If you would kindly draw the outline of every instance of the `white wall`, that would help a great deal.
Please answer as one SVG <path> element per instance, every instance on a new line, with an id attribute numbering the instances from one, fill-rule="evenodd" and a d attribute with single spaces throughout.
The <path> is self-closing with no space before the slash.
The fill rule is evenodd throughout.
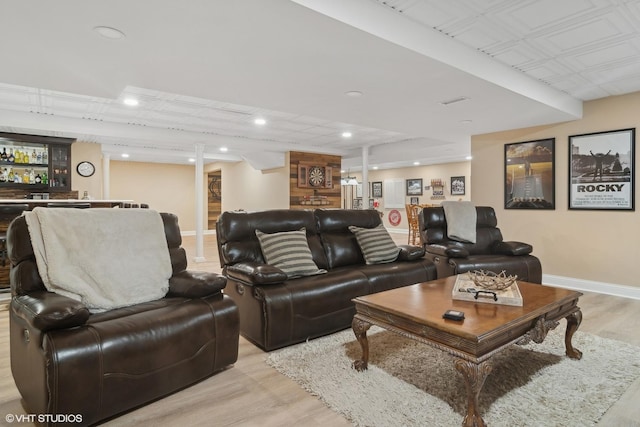
<path id="1" fill-rule="evenodd" d="M 132 199 L 136 203 L 148 203 L 150 208 L 162 212 L 169 212 L 178 216 L 181 231 L 195 231 L 195 169 L 193 165 L 182 165 L 110 160 L 110 187 L 111 199 Z"/>
<path id="2" fill-rule="evenodd" d="M 239 210 L 252 211 L 274 209 L 289 209 L 289 166 L 263 171 L 255 170 L 246 162 L 238 162 L 236 163 L 218 163 L 206 166 L 205 171 L 220 170 L 222 174 L 222 211 L 228 211 Z M 288 165 L 288 158 L 286 164 Z"/>
<path id="3" fill-rule="evenodd" d="M 640 91 L 632 94 L 585 102 L 583 119 L 552 125 L 474 136 L 471 147 L 473 158 L 471 168 L 474 186 L 472 201 L 477 205 L 486 205 L 495 207 L 499 226 L 506 240 L 519 240 L 533 245 L 535 255 L 541 259 L 543 274 L 548 277 L 555 276 L 554 280 L 559 283 L 558 278 L 571 278 L 598 284 L 617 285 L 640 288 L 640 284 L 634 266 L 638 259 L 638 238 L 640 234 L 640 214 L 636 206 L 636 211 L 568 210 L 569 162 L 568 136 L 573 135 L 640 127 Z M 556 210 L 504 210 L 504 144 L 555 137 L 555 159 L 556 163 L 555 184 Z M 638 173 L 634 184 L 638 184 Z M 638 155 L 636 151 L 636 168 Z"/>
<path id="4" fill-rule="evenodd" d="M 369 182 L 383 181 L 391 179 L 401 179 L 405 190 L 404 203 L 409 205 L 411 196 L 406 196 L 406 180 L 421 178 L 423 181 L 423 195 L 419 197 L 419 204 L 439 204 L 445 200 L 462 200 L 466 201 L 471 200 L 471 167 L 469 161 L 455 163 L 419 166 L 398 169 L 376 170 L 371 170 L 367 173 Z M 384 225 L 391 231 L 408 232 L 408 224 L 405 207 L 396 208 L 400 213 L 402 218 L 400 224 L 396 225 L 392 225 L 389 221 L 389 213 L 391 209 L 384 206 L 384 188 L 383 191 L 383 198 L 379 199 L 381 205 L 379 209 L 384 214 L 383 219 Z M 465 196 L 452 196 L 451 193 L 450 183 L 453 176 L 465 176 L 466 186 Z M 445 185 L 444 191 L 445 199 L 431 199 L 432 193 L 432 189 L 424 190 L 424 186 L 430 186 L 431 179 L 441 179 Z M 361 181 L 361 174 L 351 172 L 349 176 L 355 176 L 358 181 Z M 343 191 L 347 190 L 347 198 L 351 193 L 351 188 L 343 186 Z M 365 207 L 368 207 L 368 199 L 365 203 Z M 343 200 L 346 199 L 343 192 Z M 345 176 L 348 174 L 344 173 L 341 175 Z"/>

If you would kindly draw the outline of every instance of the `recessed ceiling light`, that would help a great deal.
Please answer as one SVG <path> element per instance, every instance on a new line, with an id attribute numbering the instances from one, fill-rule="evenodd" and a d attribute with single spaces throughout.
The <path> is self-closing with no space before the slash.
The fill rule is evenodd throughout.
<path id="1" fill-rule="evenodd" d="M 266 123 L 266 119 L 262 118 L 258 118 L 254 119 L 254 124 L 259 125 L 265 125 Z"/>
<path id="2" fill-rule="evenodd" d="M 125 38 L 126 36 L 122 31 L 112 27 L 104 26 L 97 26 L 92 29 L 102 36 L 106 38 L 114 40 L 121 39 Z"/>
<path id="3" fill-rule="evenodd" d="M 471 156 L 466 156 L 465 159 L 468 160 L 472 160 L 473 157 Z"/>
<path id="4" fill-rule="evenodd" d="M 345 92 L 345 95 L 349 97 L 359 97 L 363 95 L 363 93 L 359 91 L 349 91 Z"/>
<path id="5" fill-rule="evenodd" d="M 139 101 L 137 99 L 133 98 L 125 98 L 123 101 L 124 104 L 130 106 L 135 106 L 139 105 Z"/>
<path id="6" fill-rule="evenodd" d="M 220 146 L 219 151 L 223 152 L 227 152 L 228 150 L 228 148 L 226 147 L 221 147 Z"/>
<path id="7" fill-rule="evenodd" d="M 195 159 L 193 158 L 189 158 L 188 161 L 193 163 L 194 161 L 195 163 Z"/>
<path id="8" fill-rule="evenodd" d="M 350 138 L 352 137 L 352 133 L 348 131 L 344 131 L 346 132 L 342 132 L 341 136 L 345 138 Z"/>
<path id="9" fill-rule="evenodd" d="M 419 161 L 415 161 L 414 163 L 413 161 L 413 165 L 418 166 L 416 165 L 420 165 L 420 162 Z"/>
<path id="10" fill-rule="evenodd" d="M 373 166 L 372 169 L 374 170 L 378 170 L 378 166 Z"/>
<path id="11" fill-rule="evenodd" d="M 464 125 L 467 125 L 472 123 L 472 120 L 465 119 L 467 120 L 461 120 L 461 122 L 460 123 Z"/>
<path id="12" fill-rule="evenodd" d="M 130 156 L 129 154 L 125 153 L 124 153 L 120 155 L 122 156 L 121 157 L 125 158 L 129 158 Z"/>

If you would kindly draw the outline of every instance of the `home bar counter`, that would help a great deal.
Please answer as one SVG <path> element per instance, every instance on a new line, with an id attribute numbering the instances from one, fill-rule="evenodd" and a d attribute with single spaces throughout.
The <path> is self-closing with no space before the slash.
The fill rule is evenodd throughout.
<path id="1" fill-rule="evenodd" d="M 92 208 L 105 207 L 109 208 L 114 207 L 122 207 L 127 203 L 131 204 L 134 200 L 115 200 L 107 199 L 109 200 L 95 199 L 61 199 L 57 198 L 43 199 L 24 199 L 0 199 L 0 205 L 9 204 L 27 204 L 29 207 L 28 211 L 38 206 L 47 207 L 49 203 L 62 204 L 66 204 L 89 203 Z"/>
<path id="2" fill-rule="evenodd" d="M 72 207 L 77 204 L 89 205 L 92 208 L 101 208 L 130 207 L 134 200 L 90 199 L 65 199 L 61 198 L 39 199 L 17 198 L 11 199 L 0 199 L 0 206 L 19 205 L 28 205 L 27 211 L 33 210 L 36 207 L 43 207 L 50 208 L 53 204 L 57 207 Z M 8 260 L 3 257 L 3 262 L 0 266 L 0 291 L 6 290 L 10 287 L 9 280 L 9 276 L 10 264 Z M 0 219 L 0 232 L 5 232 L 13 218 L 8 217 L 3 215 Z M 20 216 L 20 213 L 16 213 L 14 217 Z"/>

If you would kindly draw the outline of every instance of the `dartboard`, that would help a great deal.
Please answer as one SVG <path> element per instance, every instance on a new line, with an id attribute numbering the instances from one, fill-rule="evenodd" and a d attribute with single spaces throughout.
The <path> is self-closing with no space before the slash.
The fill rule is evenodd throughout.
<path id="1" fill-rule="evenodd" d="M 314 187 L 318 187 L 323 185 L 325 179 L 324 172 L 323 168 L 316 166 L 314 166 L 309 169 L 309 184 Z"/>

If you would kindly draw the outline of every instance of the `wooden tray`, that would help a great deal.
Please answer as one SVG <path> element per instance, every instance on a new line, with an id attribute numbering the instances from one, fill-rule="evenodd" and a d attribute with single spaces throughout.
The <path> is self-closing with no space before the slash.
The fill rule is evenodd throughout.
<path id="1" fill-rule="evenodd" d="M 492 304 L 496 304 L 516 306 L 523 306 L 523 299 L 517 284 L 517 282 L 508 288 L 503 290 L 487 291 L 476 285 L 470 278 L 468 273 L 458 274 L 452 291 L 452 299 L 459 300 Z M 478 293 L 465 291 L 470 288 L 474 289 L 477 291 L 484 291 Z"/>

